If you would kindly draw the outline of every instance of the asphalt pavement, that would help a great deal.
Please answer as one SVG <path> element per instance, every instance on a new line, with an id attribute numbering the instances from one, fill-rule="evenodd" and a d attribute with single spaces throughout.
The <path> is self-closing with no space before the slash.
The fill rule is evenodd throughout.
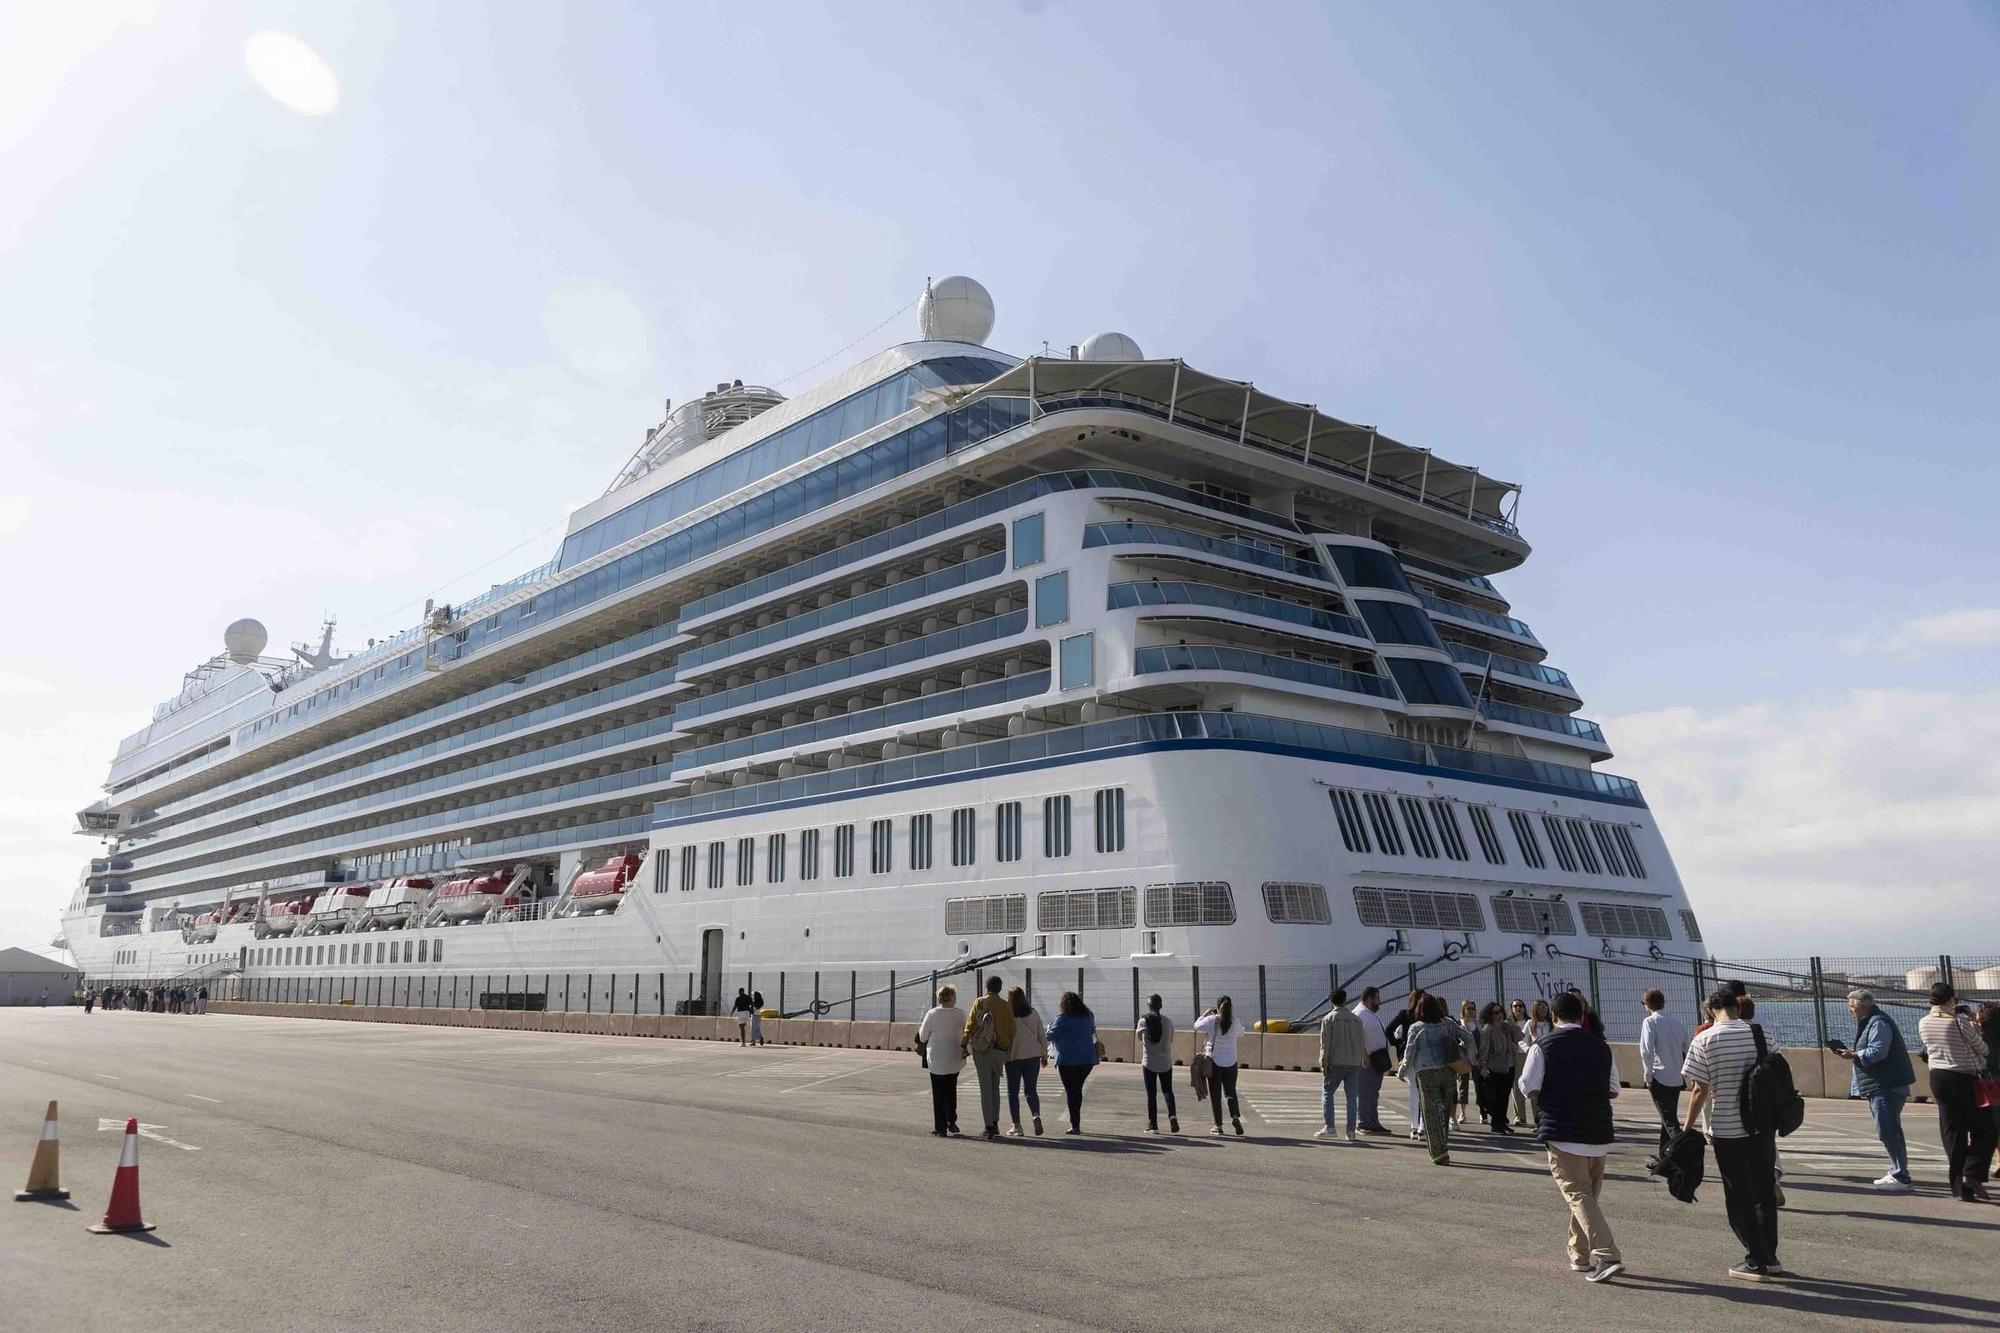
<path id="1" fill-rule="evenodd" d="M 1885 1166 L 1859 1104 L 1812 1101 L 1803 1131 L 1784 1142 L 1783 1281 L 1749 1286 L 1724 1276 L 1735 1249 L 1713 1175 L 1695 1205 L 1677 1203 L 1641 1167 L 1654 1137 L 1644 1094 L 1626 1092 L 1604 1202 L 1629 1272 L 1599 1286 L 1570 1273 L 1563 1250 L 1566 1215 L 1537 1145 L 1471 1128 L 1454 1137 L 1454 1167 L 1436 1168 L 1403 1135 L 1356 1144 L 1318 1142 L 1318 1076 L 1245 1070 L 1246 1136 L 1215 1139 L 1180 1070 L 1183 1136 L 1146 1135 L 1137 1069 L 1104 1065 L 1088 1083 L 1083 1137 L 1061 1135 L 1061 1086 L 1044 1075 L 1045 1137 L 983 1143 L 970 1071 L 960 1090 L 965 1139 L 932 1139 L 926 1077 L 913 1054 L 223 1016 L 193 1017 L 55 1009 L 0 1009 L 0 1186 L 24 1181 L 48 1099 L 61 1102 L 65 1205 L 0 1202 L 0 1325 L 24 1330 L 197 1326 L 227 1329 L 871 1329 L 1006 1328 L 1480 1329 L 1502 1322 L 1544 1327 L 1646 1329 L 1930 1326 L 2000 1329 L 2000 1208 L 1947 1199 L 1933 1110 L 1913 1105 L 1906 1115 L 1921 1191 L 1896 1197 L 1869 1188 Z M 126 1118 L 141 1120 L 142 1206 L 156 1233 L 99 1238 L 84 1229 L 103 1212 Z M 1385 1121 L 1405 1127 L 1395 1081 L 1384 1090 Z"/>

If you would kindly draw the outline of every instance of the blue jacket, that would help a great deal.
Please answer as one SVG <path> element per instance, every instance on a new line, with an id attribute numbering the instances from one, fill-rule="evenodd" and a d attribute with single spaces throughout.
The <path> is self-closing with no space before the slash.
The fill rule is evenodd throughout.
<path id="1" fill-rule="evenodd" d="M 1047 1030 L 1047 1039 L 1055 1047 L 1055 1064 L 1060 1065 L 1092 1065 L 1098 1062 L 1095 1046 L 1096 1028 L 1094 1017 L 1086 1016 L 1081 1018 L 1060 1013 Z"/>
<path id="2" fill-rule="evenodd" d="M 1877 1092 L 1907 1090 L 1915 1081 L 1914 1069 L 1898 1026 L 1877 1007 L 1858 1023 L 1853 1046 L 1856 1056 L 1852 1068 L 1851 1096 L 1866 1097 Z"/>

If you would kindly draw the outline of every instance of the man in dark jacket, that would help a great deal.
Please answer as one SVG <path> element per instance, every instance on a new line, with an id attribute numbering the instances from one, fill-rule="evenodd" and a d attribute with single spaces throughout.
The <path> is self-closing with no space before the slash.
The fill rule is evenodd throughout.
<path id="1" fill-rule="evenodd" d="M 1892 1170 L 1873 1184 L 1878 1191 L 1907 1194 L 1912 1188 L 1905 1138 L 1901 1123 L 1902 1112 L 1915 1079 L 1913 1066 L 1898 1026 L 1878 1008 L 1870 991 L 1853 989 L 1848 995 L 1848 1006 L 1857 1023 L 1853 1045 L 1836 1050 L 1836 1055 L 1852 1063 L 1851 1096 L 1866 1099 L 1879 1138 L 1889 1159 Z"/>
<path id="2" fill-rule="evenodd" d="M 1616 1094 L 1611 1050 L 1603 1038 L 1584 1026 L 1585 1005 L 1574 991 L 1558 995 L 1553 1002 L 1554 1030 L 1530 1048 L 1519 1080 L 1523 1094 L 1538 1094 L 1537 1136 L 1546 1146 L 1551 1173 L 1571 1212 L 1567 1243 L 1571 1267 L 1592 1282 L 1602 1282 L 1624 1269 L 1619 1251 L 1598 1201 L 1607 1158 L 1614 1136 L 1610 1102 Z"/>

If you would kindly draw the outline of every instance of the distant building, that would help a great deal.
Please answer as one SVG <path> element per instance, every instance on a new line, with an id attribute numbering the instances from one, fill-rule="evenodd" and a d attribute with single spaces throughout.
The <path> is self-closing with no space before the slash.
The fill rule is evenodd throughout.
<path id="1" fill-rule="evenodd" d="M 82 976 L 74 966 L 19 948 L 0 949 L 0 1005 L 35 1005 L 46 990 L 49 1004 L 69 1004 Z"/>

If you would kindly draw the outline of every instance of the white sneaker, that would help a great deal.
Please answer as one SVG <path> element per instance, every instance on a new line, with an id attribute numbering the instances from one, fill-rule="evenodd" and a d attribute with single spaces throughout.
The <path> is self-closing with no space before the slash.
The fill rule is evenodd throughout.
<path id="1" fill-rule="evenodd" d="M 1878 1192 L 1893 1193 L 1908 1193 L 1913 1191 L 1912 1183 L 1901 1180 L 1891 1173 L 1871 1183 Z"/>
<path id="2" fill-rule="evenodd" d="M 1021 1125 L 1015 1124 L 1007 1132 L 1008 1137 L 1024 1137 L 1023 1131 Z"/>
<path id="3" fill-rule="evenodd" d="M 1317 1139 L 1330 1139 L 1336 1137 L 1335 1129 L 1328 1127 L 1324 1127 L 1315 1132 L 1313 1137 Z"/>
<path id="4" fill-rule="evenodd" d="M 1224 1136 L 1224 1129 L 1219 1125 L 1215 1125 L 1212 1132 L 1214 1136 Z"/>

